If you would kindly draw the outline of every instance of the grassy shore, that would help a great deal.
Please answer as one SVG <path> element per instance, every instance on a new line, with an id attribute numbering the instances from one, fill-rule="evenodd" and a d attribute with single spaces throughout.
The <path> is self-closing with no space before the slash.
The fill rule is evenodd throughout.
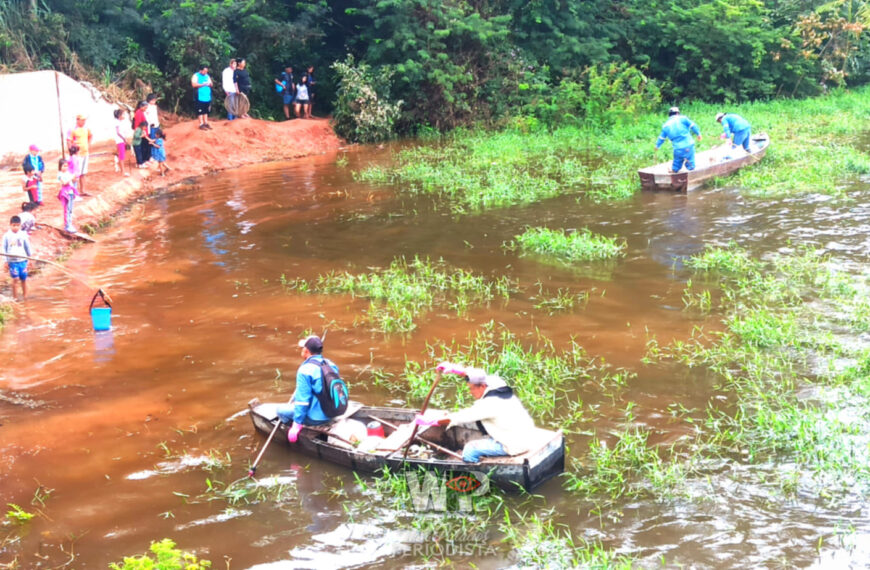
<path id="1" fill-rule="evenodd" d="M 460 130 L 444 136 L 440 143 L 403 150 L 397 154 L 395 167 L 372 167 L 356 173 L 358 179 L 375 183 L 395 183 L 408 192 L 437 194 L 448 198 L 449 207 L 457 212 L 476 211 L 536 202 L 567 193 L 594 200 L 622 200 L 640 190 L 636 169 L 670 158 L 669 144 L 654 154 L 653 144 L 666 117 L 662 114 L 644 114 L 604 131 L 580 127 L 564 127 L 553 131 L 527 128 L 521 119 L 514 127 L 497 132 Z M 793 195 L 810 192 L 841 196 L 860 175 L 870 173 L 870 158 L 859 140 L 869 113 L 864 102 L 870 94 L 870 88 L 851 91 L 836 91 L 824 97 L 804 100 L 782 100 L 723 106 L 703 103 L 683 103 L 682 111 L 699 125 L 704 139 L 696 147 L 700 151 L 720 145 L 721 126 L 714 119 L 719 110 L 741 114 L 749 120 L 755 133 L 768 132 L 772 142 L 766 158 L 758 165 L 743 170 L 731 177 L 717 180 L 716 184 L 737 185 L 745 195 L 761 197 Z"/>

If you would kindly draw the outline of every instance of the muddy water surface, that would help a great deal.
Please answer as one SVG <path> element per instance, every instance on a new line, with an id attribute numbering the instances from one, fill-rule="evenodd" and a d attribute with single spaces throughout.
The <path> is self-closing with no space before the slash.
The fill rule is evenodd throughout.
<path id="1" fill-rule="evenodd" d="M 348 154 L 349 165 L 337 166 L 335 154 L 212 175 L 135 206 L 92 244 L 74 252 L 67 267 L 110 290 L 115 303 L 113 330 L 94 334 L 86 310 L 93 290 L 50 268 L 32 282 L 32 297 L 0 338 L 4 402 L 0 401 L 0 500 L 42 512 L 21 531 L 5 528 L 0 563 L 17 559 L 24 566 L 97 568 L 145 549 L 151 540 L 167 537 L 215 562 L 215 567 L 246 568 L 404 566 L 424 561 L 397 551 L 397 538 L 376 514 L 351 518 L 342 507 L 348 496 L 358 498 L 351 473 L 272 446 L 261 464 L 260 475 L 279 475 L 286 488 L 283 499 L 233 507 L 206 494 L 209 483 L 242 477 L 261 442 L 244 412 L 248 399 L 288 399 L 300 359 L 294 343 L 307 332 L 327 330 L 326 353 L 341 366 L 356 399 L 379 405 L 396 397 L 371 385 L 371 366 L 399 374 L 406 359 L 423 360 L 427 342 L 463 340 L 483 324 L 494 320 L 524 339 L 540 333 L 562 348 L 575 339 L 588 353 L 638 373 L 618 402 L 602 398 L 596 386 L 578 387 L 578 399 L 601 402 L 596 428 L 603 433 L 625 421 L 625 402 L 636 402 L 636 421 L 652 428 L 657 442 L 675 441 L 684 428 L 671 421 L 667 406 L 676 403 L 703 410 L 714 391 L 713 380 L 700 371 L 639 364 L 648 339 L 687 338 L 697 321 L 683 310 L 684 258 L 710 245 L 736 241 L 759 255 L 807 242 L 824 247 L 861 272 L 870 253 L 868 191 L 856 189 L 853 202 L 811 198 L 748 202 L 727 188 L 709 189 L 686 196 L 640 193 L 628 204 L 596 205 L 567 196 L 537 205 L 457 218 L 432 200 L 408 198 L 392 189 L 354 183 L 351 170 L 390 159 L 388 150 L 361 149 Z M 553 480 L 542 488 L 541 511 L 552 506 L 577 536 L 602 540 L 607 547 L 638 556 L 645 567 L 665 561 L 701 567 L 829 566 L 870 559 L 868 549 L 816 545 L 850 523 L 866 539 L 870 523 L 866 506 L 858 503 L 848 513 L 798 499 L 775 501 L 739 477 L 740 466 L 726 461 L 711 474 L 727 492 L 702 503 L 627 502 L 599 518 Z M 429 256 L 491 277 L 506 275 L 518 281 L 518 293 L 462 318 L 437 312 L 423 316 L 409 336 L 387 336 L 371 331 L 360 318 L 368 302 L 340 296 L 314 296 L 285 291 L 279 278 L 311 278 L 332 270 L 362 271 L 413 255 Z M 529 225 L 588 229 L 627 240 L 627 257 L 615 263 L 559 267 L 516 255 L 502 246 Z M 533 307 L 540 289 L 590 291 L 587 306 L 553 316 Z M 486 555 L 453 559 L 490 568 L 511 564 L 504 549 Z M 570 438 L 571 455 L 583 455 L 589 434 Z M 224 470 L 208 471 L 208 459 L 230 464 Z M 51 489 L 44 506 L 31 501 Z"/>

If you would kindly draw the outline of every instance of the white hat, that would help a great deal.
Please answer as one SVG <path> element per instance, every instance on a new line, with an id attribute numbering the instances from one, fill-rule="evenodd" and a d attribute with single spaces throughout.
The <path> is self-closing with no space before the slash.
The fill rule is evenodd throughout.
<path id="1" fill-rule="evenodd" d="M 469 383 L 479 385 L 483 384 L 487 384 L 487 376 L 486 372 L 482 369 L 478 368 L 469 367 L 464 369 L 464 373 Z"/>
<path id="2" fill-rule="evenodd" d="M 670 108 L 668 114 L 670 116 L 679 114 L 680 112 L 679 108 L 675 106 L 674 106 Z"/>
<path id="3" fill-rule="evenodd" d="M 721 113 L 717 113 L 716 117 L 716 121 L 718 122 L 721 122 L 722 118 L 726 115 L 725 114 L 720 112 Z"/>

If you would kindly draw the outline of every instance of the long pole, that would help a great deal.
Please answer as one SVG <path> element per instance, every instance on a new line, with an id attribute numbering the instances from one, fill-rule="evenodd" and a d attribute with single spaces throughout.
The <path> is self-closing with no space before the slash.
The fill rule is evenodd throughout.
<path id="1" fill-rule="evenodd" d="M 436 387 L 439 383 L 442 377 L 442 372 L 440 369 L 436 369 L 436 377 L 425 399 L 421 408 L 420 415 L 424 414 L 427 408 L 432 395 Z M 412 434 L 405 447 L 405 450 L 403 456 L 403 461 L 405 461 L 411 445 L 415 438 L 420 426 L 415 424 Z"/>
<path id="2" fill-rule="evenodd" d="M 255 475 L 257 467 L 263 455 L 281 424 L 280 418 L 276 419 L 276 424 L 269 436 L 265 444 L 261 450 L 253 464 L 248 472 L 248 477 L 252 477 Z"/>
<path id="3" fill-rule="evenodd" d="M 60 143 L 62 158 L 66 159 L 65 140 L 63 134 L 63 124 L 61 108 L 61 103 L 59 83 L 59 74 L 56 70 L 55 72 L 56 90 L 59 127 Z"/>
<path id="4" fill-rule="evenodd" d="M 266 442 L 258 455 L 248 473 L 248 477 L 252 477 L 255 475 L 257 467 L 262 457 L 272 440 L 275 434 L 280 426 L 282 422 L 280 416 L 276 420 L 276 424 L 269 436 Z M 294 399 L 291 399 L 288 405 L 293 403 Z"/>
<path id="5" fill-rule="evenodd" d="M 71 277 L 79 281 L 84 284 L 89 288 L 93 289 L 94 288 L 103 289 L 100 287 L 96 287 L 84 278 L 76 274 L 65 267 L 53 261 L 29 256 L 18 254 L 8 254 L 0 252 L 0 255 L 8 258 L 17 258 L 49 264 L 54 266 L 66 273 Z M 104 289 L 103 292 L 108 299 L 111 304 L 111 299 Z"/>

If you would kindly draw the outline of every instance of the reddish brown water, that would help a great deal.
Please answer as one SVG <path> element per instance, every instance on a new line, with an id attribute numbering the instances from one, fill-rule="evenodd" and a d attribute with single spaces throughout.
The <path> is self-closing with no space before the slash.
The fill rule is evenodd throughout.
<path id="1" fill-rule="evenodd" d="M 747 202 L 725 188 L 686 195 L 640 194 L 627 204 L 595 205 L 567 196 L 537 205 L 457 218 L 431 202 L 352 182 L 351 170 L 389 158 L 389 152 L 364 148 L 349 155 L 348 167 L 337 166 L 332 155 L 215 174 L 132 208 L 94 244 L 74 252 L 67 267 L 108 288 L 115 301 L 113 331 L 94 334 L 86 311 L 92 290 L 50 269 L 32 281 L 32 297 L 2 334 L 2 393 L 32 407 L 0 401 L 0 500 L 34 510 L 31 500 L 37 488 L 53 489 L 38 517 L 25 526 L 21 540 L 8 538 L 0 563 L 17 560 L 25 567 L 97 568 L 145 549 L 151 540 L 169 537 L 215 562 L 215 567 L 249 568 L 399 566 L 424 562 L 392 551 L 397 538 L 386 531 L 382 514 L 348 517 L 338 490 L 360 499 L 349 472 L 272 447 L 265 455 L 259 475 L 279 474 L 290 486 L 285 498 L 228 509 L 225 501 L 203 499 L 207 480 L 242 478 L 261 440 L 243 413 L 250 398 L 288 399 L 299 358 L 295 342 L 308 331 L 328 331 L 326 353 L 342 367 L 357 399 L 378 405 L 393 396 L 367 384 L 371 365 L 399 374 L 405 359 L 423 360 L 427 342 L 460 340 L 492 319 L 524 338 L 537 330 L 563 348 L 574 338 L 591 354 L 639 373 L 616 403 L 602 396 L 598 387 L 580 387 L 577 397 L 601 403 L 596 428 L 602 433 L 624 422 L 625 401 L 636 402 L 635 417 L 665 443 L 682 435 L 666 410 L 674 402 L 703 410 L 712 392 L 711 381 L 695 370 L 639 364 L 648 338 L 687 338 L 696 322 L 683 309 L 683 257 L 734 239 L 757 254 L 787 247 L 790 240 L 815 243 L 835 252 L 843 262 L 861 268 L 870 252 L 867 192 L 856 193 L 856 202 L 836 203 L 823 199 Z M 740 480 L 739 467 L 725 462 L 714 473 L 716 493 L 703 502 L 624 502 L 599 519 L 554 480 L 542 488 L 541 513 L 553 506 L 578 537 L 603 540 L 607 547 L 638 556 L 644 566 L 679 563 L 697 567 L 830 566 L 870 559 L 867 549 L 831 546 L 830 537 L 851 522 L 866 540 L 870 521 L 865 505 L 843 512 L 801 499 L 779 500 Z M 345 298 L 286 293 L 279 276 L 311 278 L 328 271 L 383 266 L 400 256 L 428 256 L 490 276 L 507 275 L 519 281 L 520 291 L 507 302 L 473 310 L 467 319 L 437 313 L 422 317 L 410 336 L 388 336 L 368 330 L 358 319 L 367 302 Z M 501 248 L 527 225 L 588 229 L 628 240 L 627 257 L 615 263 L 568 269 L 544 265 Z M 532 306 L 539 280 L 546 289 L 592 290 L 586 309 L 550 316 Z M 228 470 L 213 475 L 200 467 L 208 452 L 233 460 Z M 491 568 L 510 563 L 504 548 L 496 556 L 453 558 Z M 569 440 L 573 455 L 583 454 L 586 435 Z M 816 549 L 820 536 L 826 539 L 821 558 Z"/>

